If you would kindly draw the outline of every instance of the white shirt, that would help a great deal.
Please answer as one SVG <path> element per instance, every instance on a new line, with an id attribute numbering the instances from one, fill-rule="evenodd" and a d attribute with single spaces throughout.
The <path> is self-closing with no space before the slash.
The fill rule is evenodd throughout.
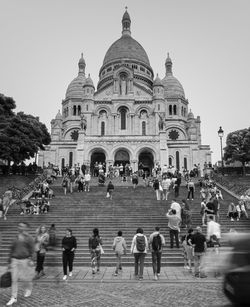
<path id="1" fill-rule="evenodd" d="M 85 181 L 90 181 L 91 177 L 90 174 L 85 174 Z"/>
<path id="2" fill-rule="evenodd" d="M 173 202 L 170 207 L 172 209 L 176 210 L 176 216 L 178 216 L 181 220 L 181 207 L 179 203 L 175 202 Z"/>
<path id="3" fill-rule="evenodd" d="M 219 224 L 216 222 L 211 220 L 211 221 L 208 222 L 207 227 L 207 239 L 211 239 L 209 238 L 213 235 L 217 235 L 216 236 L 219 240 L 221 237 L 221 235 L 220 224 Z"/>

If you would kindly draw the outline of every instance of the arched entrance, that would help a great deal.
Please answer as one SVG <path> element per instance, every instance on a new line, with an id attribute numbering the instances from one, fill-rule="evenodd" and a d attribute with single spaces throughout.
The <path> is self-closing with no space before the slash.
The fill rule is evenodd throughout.
<path id="1" fill-rule="evenodd" d="M 152 173 L 152 170 L 154 166 L 154 158 L 152 152 L 151 152 L 148 150 L 144 150 L 139 154 L 138 163 L 138 171 L 143 170 L 143 171 L 148 173 L 148 175 Z"/>
<path id="2" fill-rule="evenodd" d="M 124 167 L 126 164 L 130 164 L 130 159 L 128 151 L 124 149 L 121 149 L 117 151 L 114 158 L 114 165 L 118 165 L 122 164 Z"/>
<path id="3" fill-rule="evenodd" d="M 91 156 L 91 160 L 90 167 L 92 176 L 93 175 L 95 174 L 95 165 L 99 165 L 100 163 L 106 167 L 106 156 L 104 152 L 105 151 L 99 150 L 97 150 L 93 152 Z M 104 170 L 105 172 L 105 169 Z"/>

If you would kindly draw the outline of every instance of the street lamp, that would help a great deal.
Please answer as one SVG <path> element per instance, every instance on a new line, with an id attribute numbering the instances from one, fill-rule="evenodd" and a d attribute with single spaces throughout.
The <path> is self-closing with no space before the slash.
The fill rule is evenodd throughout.
<path id="1" fill-rule="evenodd" d="M 222 175 L 224 175 L 224 163 L 223 158 L 222 143 L 222 139 L 224 135 L 224 132 L 221 126 L 220 127 L 218 131 L 218 135 L 220 139 L 221 151 L 221 163 L 222 171 Z"/>

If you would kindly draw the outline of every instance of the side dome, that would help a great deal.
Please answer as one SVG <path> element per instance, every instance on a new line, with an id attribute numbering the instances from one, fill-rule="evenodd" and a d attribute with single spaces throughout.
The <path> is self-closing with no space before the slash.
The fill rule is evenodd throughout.
<path id="1" fill-rule="evenodd" d="M 166 98 L 178 98 L 182 97 L 185 98 L 185 95 L 184 90 L 180 82 L 173 76 L 165 76 L 165 77 L 162 81 L 165 91 L 165 94 Z"/>
<path id="2" fill-rule="evenodd" d="M 162 83 L 164 87 L 165 91 L 165 97 L 168 98 L 181 98 L 181 97 L 185 98 L 185 93 L 183 88 L 181 84 L 178 80 L 178 79 L 173 76 L 172 69 L 172 61 L 169 56 L 169 53 L 165 63 L 166 71 L 166 76 L 163 78 Z"/>
<path id="3" fill-rule="evenodd" d="M 130 36 L 128 35 L 123 35 L 123 36 L 112 44 L 106 53 L 105 57 L 104 58 L 103 65 L 105 65 L 111 62 L 118 60 L 128 59 L 131 60 L 137 60 L 140 62 L 142 62 L 148 66 L 150 66 L 149 58 L 148 57 L 145 50 L 144 49 L 137 41 Z"/>
<path id="4" fill-rule="evenodd" d="M 69 85 L 66 91 L 66 99 L 75 98 L 82 98 L 83 94 L 83 85 L 84 85 L 86 81 L 85 72 L 85 62 L 83 58 L 83 53 L 78 63 L 79 70 L 78 75 L 77 77 L 73 79 L 73 80 Z"/>
<path id="5" fill-rule="evenodd" d="M 82 98 L 83 94 L 83 85 L 85 84 L 86 78 L 86 77 L 81 75 L 77 77 L 69 84 L 69 85 L 66 92 L 66 98 Z"/>

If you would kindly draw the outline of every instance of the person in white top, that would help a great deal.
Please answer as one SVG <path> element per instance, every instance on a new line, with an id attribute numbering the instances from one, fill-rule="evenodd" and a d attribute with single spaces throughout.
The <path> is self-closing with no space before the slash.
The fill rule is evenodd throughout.
<path id="1" fill-rule="evenodd" d="M 176 217 L 177 215 L 180 219 L 181 221 L 181 207 L 179 203 L 175 201 L 177 200 L 175 199 L 173 199 L 171 204 L 170 209 L 174 209 L 176 212 Z"/>
<path id="2" fill-rule="evenodd" d="M 167 200 L 170 188 L 172 182 L 170 178 L 166 177 L 163 177 L 163 179 L 161 183 L 161 184 L 163 191 L 162 195 L 163 199 L 164 200 L 168 201 Z"/>
<path id="3" fill-rule="evenodd" d="M 213 216 L 209 216 L 209 220 L 207 224 L 207 239 L 210 240 L 211 236 L 216 236 L 218 240 L 221 238 L 221 233 L 220 224 L 218 223 L 213 220 Z"/>
<path id="4" fill-rule="evenodd" d="M 85 192 L 88 191 L 89 193 L 90 189 L 90 183 L 91 177 L 89 173 L 90 172 L 87 172 L 84 177 L 85 181 L 84 179 L 85 183 Z"/>

